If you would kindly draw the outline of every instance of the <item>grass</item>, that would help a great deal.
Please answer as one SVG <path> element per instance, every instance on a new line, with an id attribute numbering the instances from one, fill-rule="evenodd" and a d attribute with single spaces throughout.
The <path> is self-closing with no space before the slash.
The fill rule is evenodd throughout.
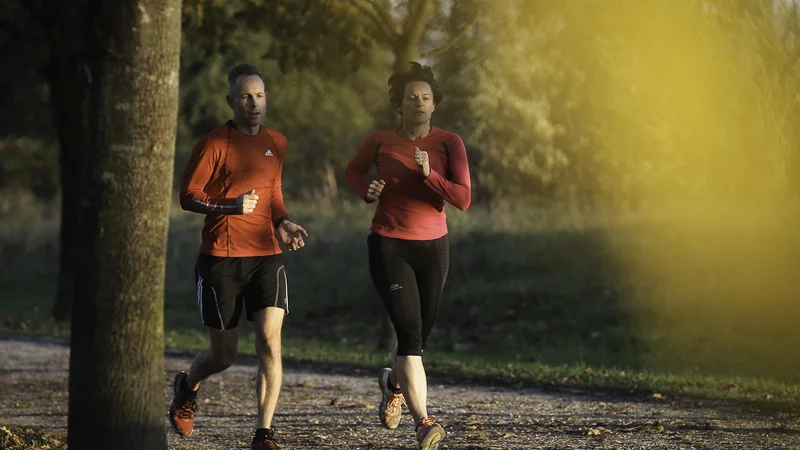
<path id="1" fill-rule="evenodd" d="M 451 268 L 440 313 L 425 356 L 427 373 L 440 382 L 464 381 L 555 389 L 600 390 L 661 400 L 676 397 L 735 400 L 783 410 L 799 403 L 800 333 L 792 320 L 800 310 L 792 277 L 798 267 L 787 256 L 800 250 L 795 234 L 780 222 L 748 221 L 728 216 L 629 218 L 544 213 L 502 206 L 491 211 L 449 212 L 451 233 Z M 290 210 L 297 210 L 295 219 L 312 233 L 304 251 L 285 255 L 292 294 L 284 331 L 286 365 L 338 371 L 372 371 L 387 364 L 388 354 L 375 348 L 382 310 L 368 276 L 365 242 L 371 213 L 365 205 L 342 202 L 310 204 L 289 200 Z M 0 264 L 12 270 L 0 274 L 0 288 L 9 295 L 0 305 L 3 333 L 68 337 L 66 328 L 42 323 L 54 294 L 56 227 L 45 219 L 25 226 L 0 225 Z M 169 239 L 165 305 L 166 347 L 189 353 L 206 347 L 206 337 L 195 310 L 192 268 L 198 243 L 201 218 L 173 209 Z M 240 342 L 242 356 L 253 356 L 252 333 L 245 331 Z"/>
<path id="2" fill-rule="evenodd" d="M 17 427 L 10 427 L 0 426 L 0 448 L 8 450 L 17 450 L 40 449 L 59 450 L 68 448 L 66 444 L 63 440 L 63 437 L 52 434 L 43 430 Z"/>

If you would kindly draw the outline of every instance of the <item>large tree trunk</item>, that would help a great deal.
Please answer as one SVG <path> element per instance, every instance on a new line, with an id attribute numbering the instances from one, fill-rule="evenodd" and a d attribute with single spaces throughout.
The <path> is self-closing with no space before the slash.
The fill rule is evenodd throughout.
<path id="1" fill-rule="evenodd" d="M 92 41 L 92 83 L 89 115 L 91 132 L 85 180 L 81 196 L 81 252 L 73 311 L 69 382 L 68 445 L 70 449 L 166 450 L 164 391 L 163 299 L 167 234 L 178 103 L 178 78 L 181 31 L 181 0 L 96 0 L 93 5 L 96 35 Z"/>

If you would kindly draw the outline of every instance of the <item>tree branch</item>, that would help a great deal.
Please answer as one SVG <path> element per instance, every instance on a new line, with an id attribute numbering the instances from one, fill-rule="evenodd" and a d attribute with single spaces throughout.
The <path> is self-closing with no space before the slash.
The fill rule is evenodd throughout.
<path id="1" fill-rule="evenodd" d="M 428 20 L 433 9 L 432 0 L 411 0 L 405 22 L 403 25 L 403 39 L 410 45 L 418 46 L 421 41 Z"/>
<path id="2" fill-rule="evenodd" d="M 389 11 L 391 7 L 391 3 L 388 3 L 385 8 L 380 6 L 376 0 L 368 0 L 368 2 L 372 8 L 379 17 L 388 28 L 389 28 L 390 32 L 389 34 L 395 38 L 400 34 L 398 27 L 395 21 L 391 16 Z"/>
<path id="3" fill-rule="evenodd" d="M 385 40 L 387 44 L 391 45 L 397 37 L 397 33 L 394 26 L 394 22 L 389 16 L 387 21 L 383 18 L 379 8 L 372 1 L 364 0 L 371 5 L 369 6 L 365 5 L 361 0 L 348 0 L 350 4 L 369 17 L 377 30 Z"/>
<path id="4" fill-rule="evenodd" d="M 463 39 L 475 24 L 479 15 L 479 9 L 467 24 L 456 32 L 447 42 L 438 48 L 422 53 L 420 57 L 425 58 L 434 57 L 443 54 L 449 50 Z"/>
<path id="5" fill-rule="evenodd" d="M 410 0 L 409 2 L 408 11 L 403 28 L 404 34 L 411 34 L 415 28 L 424 29 L 425 24 L 423 19 L 427 19 L 428 11 L 431 4 L 431 0 Z"/>

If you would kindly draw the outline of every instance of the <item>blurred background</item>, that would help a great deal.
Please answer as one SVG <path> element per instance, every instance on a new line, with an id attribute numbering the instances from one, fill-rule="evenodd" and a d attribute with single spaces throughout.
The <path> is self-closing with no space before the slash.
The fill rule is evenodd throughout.
<path id="1" fill-rule="evenodd" d="M 289 214 L 311 233 L 306 249 L 286 256 L 292 301 L 286 323 L 287 355 L 320 360 L 357 360 L 376 353 L 382 310 L 368 274 L 366 244 L 373 207 L 358 200 L 344 181 L 344 166 L 371 130 L 396 126 L 399 119 L 388 103 L 387 77 L 414 59 L 431 66 L 446 95 L 434 114 L 433 124 L 459 134 L 466 143 L 473 182 L 473 204 L 465 213 L 448 207 L 452 262 L 439 319 L 430 340 L 431 350 L 453 361 L 484 360 L 491 366 L 600 367 L 639 371 L 763 377 L 794 381 L 800 368 L 799 283 L 800 227 L 800 7 L 795 0 L 276 0 L 185 0 L 174 184 L 176 188 L 195 139 L 231 117 L 225 102 L 227 67 L 245 61 L 258 65 L 265 75 L 270 104 L 265 124 L 284 133 L 290 140 L 283 185 Z M 6 67 L 0 74 L 0 314 L 3 328 L 16 332 L 66 333 L 75 255 L 82 247 L 72 236 L 83 141 L 82 109 L 88 90 L 75 38 L 82 19 L 27 7 L 26 2 L 4 0 L 0 9 L 0 50 Z M 202 216 L 181 211 L 174 195 L 168 244 L 166 314 L 167 346 L 201 348 L 205 337 L 196 309 L 193 274 Z"/>

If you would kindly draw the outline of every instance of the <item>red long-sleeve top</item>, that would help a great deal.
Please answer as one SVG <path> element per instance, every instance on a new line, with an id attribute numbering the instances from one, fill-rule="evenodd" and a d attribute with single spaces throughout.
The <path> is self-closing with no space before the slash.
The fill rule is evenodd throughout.
<path id="1" fill-rule="evenodd" d="M 282 168 L 286 153 L 287 139 L 280 132 L 262 126 L 258 133 L 251 136 L 240 132 L 229 122 L 199 139 L 194 148 L 182 178 L 180 204 L 184 210 L 205 214 L 200 253 L 217 256 L 234 257 L 265 256 L 281 253 L 274 224 L 281 218 L 288 218 L 282 194 Z M 237 197 L 254 189 L 259 198 L 253 213 L 241 214 L 236 204 Z"/>
<path id="2" fill-rule="evenodd" d="M 369 183 L 366 178 L 367 173 L 372 165 L 376 165 L 379 177 L 385 182 L 372 223 L 371 230 L 382 236 L 407 240 L 428 240 L 440 238 L 448 232 L 444 207 L 445 200 L 461 210 L 466 210 L 471 202 L 471 183 L 466 149 L 461 138 L 456 134 L 433 126 L 428 136 L 413 141 L 400 136 L 393 130 L 379 131 L 369 135 L 346 168 L 346 179 L 358 196 L 366 201 L 366 194 Z M 416 164 L 414 158 L 414 146 L 428 153 L 431 170 L 429 177 L 425 178 Z"/>

